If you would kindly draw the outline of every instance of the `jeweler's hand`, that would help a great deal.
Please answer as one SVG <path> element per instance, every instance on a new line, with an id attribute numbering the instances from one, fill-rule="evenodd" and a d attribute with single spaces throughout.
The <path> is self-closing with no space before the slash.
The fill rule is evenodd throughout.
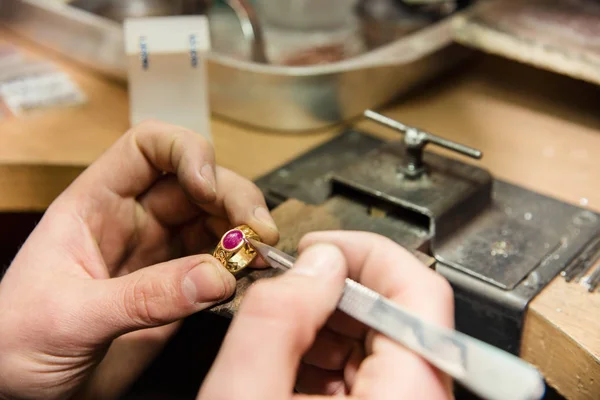
<path id="1" fill-rule="evenodd" d="M 334 311 L 342 293 L 344 280 L 348 276 L 432 322 L 452 328 L 454 315 L 452 290 L 446 280 L 423 265 L 406 251 L 391 241 L 375 234 L 354 232 L 323 232 L 307 235 L 300 244 L 301 253 L 293 269 L 276 278 L 259 282 L 249 289 L 224 341 L 222 348 L 197 398 L 201 400 L 256 400 L 307 399 L 306 394 L 322 395 L 311 399 L 339 396 L 355 399 L 421 399 L 436 400 L 452 398 L 451 380 L 413 353 L 387 338 L 370 330 L 341 312 Z M 303 395 L 293 395 L 294 388 Z"/>
<path id="2" fill-rule="evenodd" d="M 147 122 L 129 131 L 79 177 L 49 208 L 14 260 L 0 284 L 0 398 L 65 398 L 77 392 L 101 399 L 114 398 L 131 383 L 175 331 L 179 320 L 230 296 L 235 288 L 235 279 L 210 255 L 196 255 L 215 245 L 227 228 L 244 223 L 252 227 L 265 242 L 276 243 L 278 234 L 259 190 L 250 182 L 226 169 L 215 166 L 213 151 L 209 143 L 197 134 L 178 127 L 156 122 Z"/>

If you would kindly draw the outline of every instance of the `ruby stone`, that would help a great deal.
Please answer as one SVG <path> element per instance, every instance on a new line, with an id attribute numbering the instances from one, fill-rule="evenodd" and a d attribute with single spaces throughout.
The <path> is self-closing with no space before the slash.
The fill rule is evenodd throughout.
<path id="1" fill-rule="evenodd" d="M 243 241 L 244 237 L 243 233 L 239 230 L 232 230 L 226 234 L 222 241 L 223 248 L 227 250 L 232 250 L 239 246 L 239 244 Z"/>

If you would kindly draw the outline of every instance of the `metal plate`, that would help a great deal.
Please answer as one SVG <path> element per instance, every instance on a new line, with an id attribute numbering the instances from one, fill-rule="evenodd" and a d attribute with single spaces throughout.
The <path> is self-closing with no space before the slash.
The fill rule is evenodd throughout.
<path id="1" fill-rule="evenodd" d="M 527 225 L 516 219 L 507 216 L 503 211 L 494 210 L 477 219 L 463 230 L 447 240 L 442 247 L 436 247 L 436 255 L 438 260 L 471 275 L 504 289 L 512 289 L 526 277 L 550 253 L 555 250 L 559 243 L 555 236 L 534 226 Z"/>
<path id="2" fill-rule="evenodd" d="M 285 165 L 255 181 L 258 187 L 262 189 L 269 207 L 273 208 L 290 198 L 296 199 L 309 204 L 319 204 L 323 202 L 330 196 L 331 188 L 328 174 L 358 160 L 370 151 L 381 145 L 382 141 L 375 137 L 350 130 L 307 152 Z"/>
<path id="3" fill-rule="evenodd" d="M 403 208 L 418 212 L 431 219 L 431 231 L 434 235 L 440 218 L 453 211 L 457 205 L 467 203 L 476 210 L 487 205 L 492 179 L 490 175 L 483 169 L 429 153 L 424 153 L 424 162 L 428 169 L 428 174 L 417 180 L 403 178 L 398 169 L 402 166 L 405 153 L 402 142 L 391 142 L 363 156 L 360 160 L 332 173 L 331 178 L 334 182 L 367 194 Z"/>

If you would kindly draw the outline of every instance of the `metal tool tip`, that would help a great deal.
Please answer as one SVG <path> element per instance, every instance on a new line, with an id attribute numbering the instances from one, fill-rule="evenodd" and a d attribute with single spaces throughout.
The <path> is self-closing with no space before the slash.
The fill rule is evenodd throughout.
<path id="1" fill-rule="evenodd" d="M 246 239 L 252 248 L 253 247 L 262 259 L 266 261 L 267 254 L 267 250 L 262 242 L 259 241 L 251 238 Z"/>
<path id="2" fill-rule="evenodd" d="M 254 239 L 250 238 L 247 239 L 251 246 L 255 248 L 259 248 L 262 244 L 262 243 Z"/>

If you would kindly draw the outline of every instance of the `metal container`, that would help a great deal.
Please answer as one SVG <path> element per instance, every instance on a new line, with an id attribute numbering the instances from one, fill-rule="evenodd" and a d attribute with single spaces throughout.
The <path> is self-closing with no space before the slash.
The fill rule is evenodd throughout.
<path id="1" fill-rule="evenodd" d="M 332 29 L 344 25 L 349 19 L 353 17 L 354 9 L 359 0 L 255 0 L 257 11 L 260 13 L 264 20 L 275 24 L 301 30 L 324 29 Z"/>
<path id="2" fill-rule="evenodd" d="M 71 6 L 75 3 L 83 3 L 88 6 L 92 6 L 96 5 L 97 8 L 96 13 L 116 21 L 123 22 L 126 18 L 145 17 L 156 16 L 177 15 L 183 12 L 184 4 L 184 0 L 112 0 L 100 2 L 96 1 L 86 1 L 77 0 L 70 2 Z"/>
<path id="3" fill-rule="evenodd" d="M 209 55 L 208 66 L 210 84 L 209 93 L 212 112 L 217 115 L 258 128 L 292 132 L 318 129 L 360 116 L 365 109 L 379 106 L 388 102 L 398 95 L 439 74 L 464 58 L 466 50 L 453 44 L 450 19 L 445 19 L 410 35 L 378 48 L 335 63 L 298 67 L 258 63 L 214 51 Z M 0 21 L 12 30 L 94 70 L 123 81 L 127 78 L 124 50 L 123 29 L 120 23 L 71 6 L 66 2 L 53 2 L 45 0 L 0 0 Z"/>

